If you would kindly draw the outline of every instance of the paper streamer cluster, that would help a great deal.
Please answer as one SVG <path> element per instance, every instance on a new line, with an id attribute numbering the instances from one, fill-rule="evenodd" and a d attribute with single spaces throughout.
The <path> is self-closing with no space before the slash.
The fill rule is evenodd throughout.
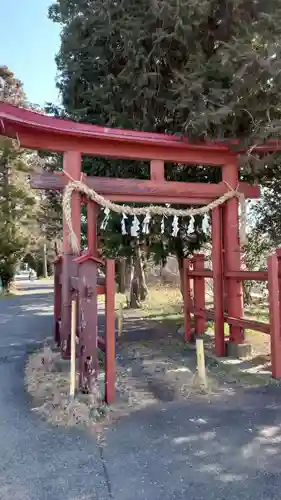
<path id="1" fill-rule="evenodd" d="M 157 216 L 161 216 L 161 235 L 165 232 L 166 228 L 165 219 L 168 217 L 173 217 L 172 226 L 172 236 L 177 237 L 179 230 L 179 217 L 189 217 L 188 234 L 195 233 L 195 215 L 203 215 L 201 230 L 207 235 L 209 228 L 209 218 L 208 214 L 214 209 L 231 199 L 236 198 L 240 203 L 240 239 L 242 247 L 247 243 L 246 228 L 246 207 L 244 194 L 239 192 L 238 187 L 234 189 L 227 185 L 228 189 L 222 196 L 212 201 L 208 205 L 194 208 L 176 209 L 168 205 L 162 206 L 135 207 L 128 205 L 119 205 L 114 203 L 100 195 L 81 180 L 82 181 L 76 181 L 71 178 L 64 191 L 63 200 L 63 211 L 69 230 L 69 236 L 71 248 L 75 253 L 79 253 L 80 249 L 77 238 L 73 229 L 71 211 L 71 202 L 73 192 L 78 192 L 99 205 L 104 209 L 104 217 L 101 225 L 101 229 L 105 229 L 109 221 L 111 211 L 120 214 L 121 218 L 121 231 L 123 235 L 128 234 L 126 220 L 128 216 L 133 217 L 132 223 L 130 229 L 131 236 L 138 237 L 140 233 L 149 234 L 152 217 Z M 144 216 L 143 222 L 139 220 L 138 216 Z"/>

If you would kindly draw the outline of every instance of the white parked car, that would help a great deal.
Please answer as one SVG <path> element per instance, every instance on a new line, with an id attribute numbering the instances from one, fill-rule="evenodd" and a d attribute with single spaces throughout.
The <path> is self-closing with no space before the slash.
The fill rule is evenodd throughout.
<path id="1" fill-rule="evenodd" d="M 36 280 L 37 278 L 37 274 L 33 269 L 29 268 L 29 269 L 22 270 L 18 270 L 14 277 L 14 279 L 19 281 L 22 280 Z"/>

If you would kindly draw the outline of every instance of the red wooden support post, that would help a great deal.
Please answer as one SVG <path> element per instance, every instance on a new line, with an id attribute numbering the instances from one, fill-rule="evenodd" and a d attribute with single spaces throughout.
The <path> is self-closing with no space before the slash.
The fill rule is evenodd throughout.
<path id="1" fill-rule="evenodd" d="M 54 340 L 57 345 L 60 346 L 60 330 L 62 303 L 61 277 L 62 269 L 62 258 L 60 257 L 55 260 L 54 265 Z"/>
<path id="2" fill-rule="evenodd" d="M 63 305 L 62 310 L 61 337 L 62 356 L 69 357 L 70 351 L 71 312 L 71 297 L 70 278 L 76 266 L 73 262 L 73 256 L 69 241 L 69 232 L 65 217 L 63 220 L 63 252 L 62 275 L 62 301 Z M 81 173 L 81 154 L 77 151 L 69 151 L 64 153 L 64 170 L 72 179 L 79 180 Z M 81 237 L 80 204 L 80 197 L 79 193 L 74 193 L 72 196 L 72 224 L 79 244 L 80 243 Z"/>
<path id="3" fill-rule="evenodd" d="M 79 382 L 80 388 L 89 390 L 91 393 L 95 392 L 98 370 L 97 339 L 97 264 L 89 255 L 84 255 L 76 259 L 76 265 L 78 265 L 78 281 L 75 276 L 73 277 L 77 284 L 79 293 L 79 298 L 78 305 L 80 313 L 79 343 L 79 360 L 80 368 L 79 372 L 80 377 Z"/>
<path id="4" fill-rule="evenodd" d="M 116 373 L 115 362 L 115 346 L 116 342 L 115 327 L 115 260 L 106 260 L 106 283 L 105 306 L 105 343 L 106 347 L 105 352 L 105 400 L 108 405 L 114 402 L 116 397 L 115 390 Z"/>
<path id="5" fill-rule="evenodd" d="M 238 202 L 237 198 L 233 198 L 226 202 L 223 208 L 223 237 L 224 249 L 225 271 L 240 271 L 240 264 L 241 252 L 239 236 L 239 223 Z M 243 317 L 243 290 L 241 280 L 236 278 L 228 278 L 226 283 L 227 301 L 227 312 L 230 317 Z M 229 158 L 228 163 L 222 168 L 222 178 L 231 188 L 236 189 L 238 184 L 238 177 L 239 169 L 237 156 L 234 155 Z M 240 344 L 244 342 L 244 329 L 237 326 L 230 325 L 230 333 L 229 340 L 234 344 Z"/>
<path id="6" fill-rule="evenodd" d="M 90 255 L 97 256 L 97 225 L 98 209 L 98 205 L 94 202 L 92 200 L 88 200 L 87 207 L 87 236 L 88 248 L 88 252 Z"/>
<path id="7" fill-rule="evenodd" d="M 281 297 L 280 282 L 278 275 L 280 267 L 280 261 L 277 255 L 273 254 L 268 257 L 268 280 L 269 302 L 270 322 L 271 344 L 271 355 L 272 373 L 272 377 L 277 379 L 281 378 L 281 312 L 280 301 Z"/>
<path id="8" fill-rule="evenodd" d="M 164 161 L 162 160 L 151 160 L 150 165 L 150 176 L 152 181 L 157 182 L 163 182 L 164 180 L 165 175 L 164 172 Z"/>
<path id="9" fill-rule="evenodd" d="M 215 350 L 217 356 L 225 356 L 224 323 L 224 298 L 223 265 L 222 233 L 222 212 L 220 207 L 216 207 L 212 212 L 212 257 L 213 279 L 213 286 L 214 308 L 215 320 L 214 324 L 215 334 Z"/>
<path id="10" fill-rule="evenodd" d="M 192 340 L 191 319 L 191 308 L 192 304 L 190 284 L 190 278 L 188 274 L 189 271 L 190 261 L 189 259 L 184 259 L 183 266 L 183 287 L 184 309 L 184 341 L 188 342 Z"/>
<path id="11" fill-rule="evenodd" d="M 194 278 L 194 306 L 195 312 L 203 312 L 205 308 L 205 278 L 200 276 Z M 203 316 L 197 316 L 195 313 L 195 331 L 196 335 L 201 335 L 204 333 L 206 326 L 206 318 Z M 200 271 L 204 271 L 204 255 L 200 254 L 197 254 L 194 259 L 194 270 Z"/>

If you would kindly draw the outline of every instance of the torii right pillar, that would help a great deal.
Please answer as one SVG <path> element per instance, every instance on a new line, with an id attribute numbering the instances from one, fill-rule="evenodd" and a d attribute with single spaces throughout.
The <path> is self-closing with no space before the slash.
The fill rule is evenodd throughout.
<path id="1" fill-rule="evenodd" d="M 236 272 L 241 270 L 241 250 L 239 232 L 239 203 L 237 198 L 232 198 L 226 202 L 223 208 L 223 236 L 224 264 L 225 272 Z M 240 318 L 244 317 L 243 294 L 243 285 L 241 280 L 234 277 L 227 277 L 225 283 L 225 311 L 229 317 Z M 244 357 L 250 355 L 252 345 L 245 343 L 245 334 L 244 329 L 238 326 L 229 325 L 229 341 L 227 345 L 227 355 L 235 357 Z M 234 154 L 229 157 L 228 161 L 222 169 L 222 179 L 227 185 L 233 189 L 237 188 L 239 180 L 239 163 L 238 156 Z"/>

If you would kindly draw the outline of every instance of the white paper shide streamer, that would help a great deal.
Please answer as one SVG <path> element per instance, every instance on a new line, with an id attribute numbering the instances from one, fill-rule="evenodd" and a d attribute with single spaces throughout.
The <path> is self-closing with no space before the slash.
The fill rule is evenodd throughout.
<path id="1" fill-rule="evenodd" d="M 109 220 L 110 212 L 109 208 L 105 207 L 107 208 L 104 208 L 104 218 L 101 224 L 101 229 L 104 230 L 106 229 L 107 225 Z"/>
<path id="2" fill-rule="evenodd" d="M 151 218 L 151 216 L 149 212 L 147 212 L 143 221 L 142 228 L 142 233 L 145 234 L 149 234 L 150 230 L 149 231 L 149 226 Z"/>
<path id="3" fill-rule="evenodd" d="M 205 213 L 202 221 L 202 230 L 205 235 L 207 235 L 209 232 L 209 228 L 210 228 L 208 215 L 209 214 Z"/>
<path id="4" fill-rule="evenodd" d="M 133 220 L 131 228 L 131 236 L 133 237 L 137 237 L 139 236 L 140 226 L 140 222 L 136 215 L 135 215 L 133 219 Z"/>
<path id="5" fill-rule="evenodd" d="M 140 227 L 142 234 L 147 235 L 150 233 L 151 214 L 147 211 L 144 218 L 142 224 L 142 228 L 140 222 L 137 216 L 134 216 L 130 232 L 133 237 L 139 237 Z M 202 220 L 202 232 L 208 236 L 210 228 L 209 217 L 207 213 L 205 213 Z M 177 215 L 174 215 L 172 223 L 172 236 L 177 238 L 179 230 L 179 219 Z M 188 235 L 194 234 L 195 230 L 195 217 L 191 215 L 187 231 Z M 121 223 L 121 231 L 122 235 L 128 234 L 126 226 L 127 215 L 123 212 Z M 105 229 L 107 225 L 109 217 L 109 210 L 105 209 L 105 216 L 101 228 Z M 163 234 L 165 233 L 165 220 L 166 216 L 163 216 L 161 220 L 160 232 Z"/>
<path id="6" fill-rule="evenodd" d="M 126 225 L 126 221 L 127 217 L 125 213 L 123 213 L 122 216 L 121 227 L 121 231 L 123 235 L 126 235 L 127 233 Z"/>
<path id="7" fill-rule="evenodd" d="M 172 226 L 172 235 L 173 237 L 177 237 L 179 231 L 178 216 L 175 215 L 173 219 Z"/>
<path id="8" fill-rule="evenodd" d="M 128 234 L 126 219 L 129 217 L 133 217 L 130 233 L 133 237 L 138 237 L 141 229 L 143 234 L 149 234 L 151 221 L 152 217 L 157 216 L 161 217 L 161 235 L 167 230 L 165 219 L 169 217 L 173 217 L 172 228 L 172 233 L 175 237 L 179 231 L 179 226 L 178 222 L 179 218 L 189 217 L 189 222 L 187 232 L 190 235 L 195 233 L 195 220 L 194 216 L 203 216 L 201 224 L 202 231 L 206 234 L 209 232 L 209 213 L 216 208 L 233 198 L 237 198 L 241 206 L 240 235 L 241 245 L 247 244 L 246 231 L 246 221 L 245 198 L 244 194 L 238 191 L 238 185 L 236 189 L 231 188 L 220 197 L 210 202 L 208 205 L 197 208 L 175 209 L 166 204 L 166 206 L 134 207 L 127 205 L 119 205 L 105 198 L 81 181 L 75 181 L 71 180 L 67 185 L 64 191 L 63 198 L 63 211 L 69 230 L 71 248 L 77 254 L 81 251 L 79 243 L 73 227 L 71 213 L 71 207 L 72 195 L 74 191 L 79 192 L 102 207 L 104 211 L 104 217 L 101 226 L 101 230 L 107 227 L 111 211 L 122 216 L 121 227 L 122 234 Z M 138 218 L 144 216 L 142 227 Z"/>
<path id="9" fill-rule="evenodd" d="M 165 220 L 166 216 L 164 214 L 161 220 L 161 222 L 160 231 L 162 235 L 165 233 Z M 166 203 L 165 205 L 168 209 L 170 206 L 170 204 Z"/>
<path id="10" fill-rule="evenodd" d="M 150 226 L 152 218 L 151 209 L 145 209 L 147 210 L 142 212 L 139 208 L 137 213 L 141 215 L 144 213 L 144 218 L 141 223 L 136 214 L 134 214 L 130 230 L 130 233 L 132 237 L 138 238 L 140 233 L 147 235 L 150 233 Z M 175 214 L 176 210 L 172 209 L 171 210 L 173 217 L 171 234 L 175 239 L 178 235 L 179 231 L 179 216 Z M 202 231 L 205 235 L 209 235 L 210 229 L 209 214 L 205 212 L 202 219 L 201 226 Z M 128 216 L 125 211 L 124 212 L 120 210 L 120 216 L 122 213 L 121 228 L 121 232 L 123 235 L 128 234 L 127 223 Z M 104 217 L 100 229 L 105 230 L 108 224 L 110 216 L 110 211 L 109 207 L 103 207 Z M 195 220 L 194 215 L 190 214 L 189 217 L 189 222 L 186 234 L 191 235 L 195 233 Z M 169 216 L 164 212 L 161 219 L 160 231 L 163 236 L 166 230 L 165 218 L 166 220 Z M 167 210 L 171 206 L 167 203 L 166 203 Z M 184 217 L 185 214 L 182 215 L 179 209 L 180 216 Z M 124 210 L 129 209 L 125 205 Z"/>
<path id="11" fill-rule="evenodd" d="M 147 211 L 141 225 L 141 223 L 136 215 L 134 215 L 130 231 L 132 237 L 138 237 L 141 229 L 142 234 L 147 235 L 150 233 L 151 213 Z M 207 213 L 205 213 L 202 220 L 202 231 L 206 236 L 209 232 L 210 228 L 209 217 Z M 174 215 L 172 223 L 172 236 L 177 238 L 179 231 L 179 217 L 176 215 Z M 101 225 L 101 229 L 104 230 L 106 229 L 109 219 L 110 215 L 110 211 L 108 208 L 104 208 L 104 218 Z M 121 231 L 122 235 L 128 234 L 126 223 L 128 217 L 123 211 L 122 215 L 121 226 Z M 189 222 L 187 233 L 190 235 L 195 233 L 195 220 L 194 216 L 191 216 Z M 165 220 L 166 216 L 164 215 L 162 216 L 160 230 L 161 234 L 165 234 Z"/>
<path id="12" fill-rule="evenodd" d="M 195 230 L 195 220 L 194 216 L 191 216 L 190 218 L 189 225 L 187 231 L 188 235 L 194 234 Z"/>

